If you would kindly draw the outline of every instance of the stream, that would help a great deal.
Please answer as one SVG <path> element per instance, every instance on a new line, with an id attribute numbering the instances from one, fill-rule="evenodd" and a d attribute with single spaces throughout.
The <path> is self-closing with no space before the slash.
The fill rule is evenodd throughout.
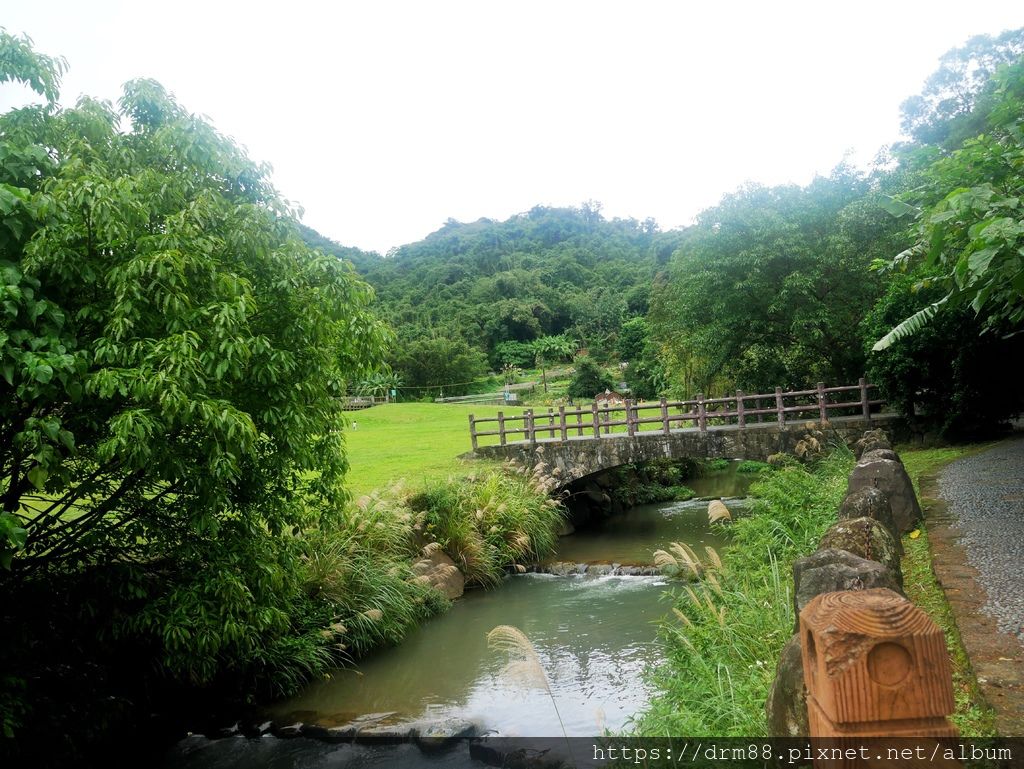
<path id="1" fill-rule="evenodd" d="M 393 713 L 396 720 L 435 721 L 454 717 L 474 721 L 484 730 L 505 736 L 584 736 L 622 730 L 651 695 L 642 672 L 660 659 L 655 623 L 670 609 L 663 597 L 668 582 L 661 577 L 525 574 L 508 577 L 498 589 L 469 591 L 446 612 L 416 629 L 397 647 L 380 650 L 361 660 L 357 669 L 337 669 L 329 679 L 313 682 L 296 696 L 270 707 L 267 714 L 279 723 L 297 722 L 339 726 L 367 713 Z M 556 561 L 652 564 L 654 550 L 682 540 L 702 555 L 705 546 L 720 547 L 723 539 L 708 528 L 706 499 L 641 505 L 560 540 Z M 242 737 L 218 740 L 192 737 L 177 745 L 165 766 L 182 767 L 375 766 L 377 756 L 403 751 L 411 746 L 378 747 L 321 743 L 307 739 L 279 739 L 268 736 L 250 741 Z M 528 685 L 503 671 L 507 658 L 488 649 L 486 634 L 497 625 L 512 625 L 525 633 L 535 647 L 550 690 Z M 685 482 L 700 496 L 743 496 L 752 478 L 735 473 L 735 462 L 727 469 Z M 414 749 L 400 760 L 402 765 L 441 765 Z M 744 507 L 746 500 L 734 499 L 727 502 L 734 513 Z"/>

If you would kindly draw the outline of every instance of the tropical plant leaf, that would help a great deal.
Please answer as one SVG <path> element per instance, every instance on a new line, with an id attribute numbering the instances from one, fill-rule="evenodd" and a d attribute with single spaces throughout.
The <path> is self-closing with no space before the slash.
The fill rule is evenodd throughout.
<path id="1" fill-rule="evenodd" d="M 941 306 L 952 296 L 948 295 L 940 300 L 929 305 L 910 316 L 891 330 L 873 345 L 872 351 L 876 352 L 889 348 L 894 342 L 919 332 L 935 315 Z"/>

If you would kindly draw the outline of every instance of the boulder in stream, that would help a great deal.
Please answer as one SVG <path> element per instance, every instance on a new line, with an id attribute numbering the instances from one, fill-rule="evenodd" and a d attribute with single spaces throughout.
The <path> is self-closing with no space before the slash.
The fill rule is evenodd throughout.
<path id="1" fill-rule="evenodd" d="M 422 725 L 415 732 L 414 739 L 418 746 L 425 752 L 433 752 L 442 750 L 454 742 L 461 740 L 474 738 L 477 733 L 477 727 L 473 722 L 458 718 L 449 718 L 440 721 Z"/>
<path id="2" fill-rule="evenodd" d="M 412 565 L 413 572 L 451 600 L 461 597 L 464 591 L 465 578 L 452 559 L 435 545 L 424 550 L 424 556 Z"/>

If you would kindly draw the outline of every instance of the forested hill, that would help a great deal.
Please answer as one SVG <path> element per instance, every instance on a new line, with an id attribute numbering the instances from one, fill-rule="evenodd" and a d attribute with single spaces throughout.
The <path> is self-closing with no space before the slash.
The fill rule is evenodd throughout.
<path id="1" fill-rule="evenodd" d="M 588 203 L 578 208 L 537 207 L 501 222 L 486 218 L 467 224 L 452 220 L 422 240 L 394 250 L 386 257 L 336 245 L 309 228 L 303 231 L 309 243 L 349 260 L 378 292 L 381 310 L 404 341 L 428 337 L 461 338 L 486 352 L 494 362 L 495 345 L 509 341 L 526 342 L 540 337 L 567 333 L 590 347 L 606 344 L 628 317 L 646 315 L 653 275 L 667 264 L 679 241 L 679 232 L 660 233 L 654 220 L 605 219 L 598 204 Z"/>

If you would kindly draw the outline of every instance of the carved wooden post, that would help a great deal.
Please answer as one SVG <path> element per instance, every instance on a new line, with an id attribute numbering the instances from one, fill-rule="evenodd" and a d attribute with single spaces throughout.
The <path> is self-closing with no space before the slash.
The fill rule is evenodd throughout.
<path id="1" fill-rule="evenodd" d="M 524 415 L 528 441 L 532 444 L 536 444 L 536 431 L 533 410 L 531 409 L 526 411 Z"/>
<path id="2" fill-rule="evenodd" d="M 473 414 L 469 414 L 470 435 L 471 439 L 472 449 L 475 451 L 478 447 L 478 438 L 476 432 L 476 428 Z"/>
<path id="3" fill-rule="evenodd" d="M 560 438 L 563 442 L 567 440 L 567 430 L 565 410 L 565 406 L 559 406 L 559 416 Z"/>
<path id="4" fill-rule="evenodd" d="M 871 421 L 870 405 L 868 397 L 868 389 L 866 379 L 862 377 L 859 380 L 859 385 L 861 397 L 861 403 L 864 420 Z"/>
<path id="5" fill-rule="evenodd" d="M 660 399 L 660 408 L 662 423 L 663 434 L 668 435 L 670 434 L 669 412 L 668 411 L 667 401 L 664 397 Z"/>
<path id="6" fill-rule="evenodd" d="M 737 390 L 736 394 L 738 425 L 741 429 L 745 428 L 746 422 L 745 417 L 744 400 L 743 402 L 744 395 L 742 390 Z"/>
<path id="7" fill-rule="evenodd" d="M 598 406 L 595 401 L 592 405 L 593 426 L 594 436 L 596 438 L 600 438 L 600 420 Z"/>
<path id="8" fill-rule="evenodd" d="M 942 737 L 957 736 L 957 730 L 946 718 L 954 709 L 951 670 L 943 632 L 920 608 L 890 589 L 833 592 L 817 596 L 800 612 L 800 637 L 807 696 L 809 737 Z"/>
<path id="9" fill-rule="evenodd" d="M 827 421 L 826 398 L 824 383 L 818 381 L 817 386 L 817 395 L 819 406 L 820 421 L 823 423 Z"/>
<path id="10" fill-rule="evenodd" d="M 706 415 L 706 407 L 704 403 L 704 393 L 698 393 L 696 397 L 697 398 L 698 416 L 698 425 L 700 433 L 705 433 L 707 430 Z"/>
<path id="11" fill-rule="evenodd" d="M 780 427 L 785 427 L 785 415 L 783 401 L 782 391 L 780 387 L 776 387 L 775 391 L 778 423 Z"/>
<path id="12" fill-rule="evenodd" d="M 507 443 L 507 439 L 505 431 L 505 420 L 503 412 L 499 411 L 497 415 L 498 423 L 500 445 L 504 446 Z"/>

